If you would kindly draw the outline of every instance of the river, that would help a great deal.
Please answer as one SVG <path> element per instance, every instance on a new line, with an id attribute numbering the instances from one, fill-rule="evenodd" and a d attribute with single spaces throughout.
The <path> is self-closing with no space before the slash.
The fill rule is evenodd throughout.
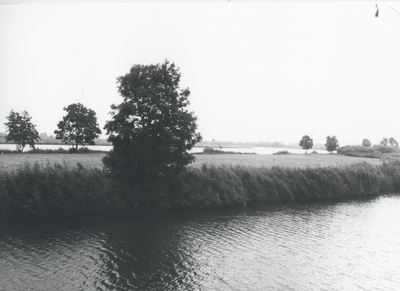
<path id="1" fill-rule="evenodd" d="M 355 200 L 336 200 L 264 205 L 206 210 L 160 211 L 135 213 L 90 215 L 41 220 L 0 221 L 0 285 L 3 290 L 386 290 L 400 290 L 400 195 L 387 195 L 378 198 Z"/>

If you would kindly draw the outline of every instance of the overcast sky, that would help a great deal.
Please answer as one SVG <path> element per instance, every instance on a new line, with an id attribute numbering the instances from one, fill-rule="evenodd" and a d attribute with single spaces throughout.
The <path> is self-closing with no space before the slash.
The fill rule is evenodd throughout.
<path id="1" fill-rule="evenodd" d="M 28 110 L 38 131 L 52 134 L 65 113 L 63 107 L 78 102 L 96 111 L 101 129 L 109 118 L 110 104 L 123 101 L 116 91 L 116 78 L 127 73 L 134 64 L 155 64 L 167 60 L 176 64 L 182 73 L 181 88 L 190 88 L 190 108 L 198 118 L 198 127 L 205 140 L 256 142 L 261 141 L 296 143 L 307 133 L 317 143 L 325 143 L 327 135 L 337 135 L 340 145 L 359 144 L 366 137 L 375 145 L 384 137 L 400 138 L 400 2 L 378 3 L 379 16 L 375 18 L 375 2 L 341 3 L 312 3 L 278 2 L 246 3 L 221 2 L 217 3 L 85 4 L 0 5 L 0 132 L 5 132 L 6 117 L 12 109 L 16 111 Z"/>

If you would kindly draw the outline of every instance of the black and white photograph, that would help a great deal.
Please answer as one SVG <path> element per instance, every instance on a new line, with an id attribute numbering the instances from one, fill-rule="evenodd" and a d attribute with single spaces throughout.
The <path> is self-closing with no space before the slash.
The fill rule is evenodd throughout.
<path id="1" fill-rule="evenodd" d="M 344 1 L 140 0 L 103 1 L 0 0 L 0 290 L 176 290 L 333 291 L 400 290 L 400 147 L 400 2 Z"/>

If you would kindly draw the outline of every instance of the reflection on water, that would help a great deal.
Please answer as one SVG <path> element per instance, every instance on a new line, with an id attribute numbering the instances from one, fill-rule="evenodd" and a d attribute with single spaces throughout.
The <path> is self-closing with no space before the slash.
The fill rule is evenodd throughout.
<path id="1" fill-rule="evenodd" d="M 163 211 L 128 214 L 95 215 L 47 220 L 0 222 L 0 286 L 7 290 L 110 290 L 228 290 L 398 290 L 400 286 L 399 272 L 400 268 L 400 197 L 394 195 L 368 200 L 359 200 L 310 202 L 209 210 Z"/>

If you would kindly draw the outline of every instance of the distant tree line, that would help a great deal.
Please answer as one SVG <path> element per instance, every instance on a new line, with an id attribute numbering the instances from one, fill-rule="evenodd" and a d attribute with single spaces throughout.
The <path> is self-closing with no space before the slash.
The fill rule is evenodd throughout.
<path id="1" fill-rule="evenodd" d="M 325 146 L 327 151 L 331 153 L 331 154 L 339 148 L 339 143 L 336 137 L 337 136 L 327 136 Z M 313 147 L 313 139 L 311 138 L 307 135 L 306 135 L 304 136 L 303 136 L 299 143 L 299 144 L 306 152 Z M 397 141 L 392 137 L 388 138 L 383 138 L 380 143 L 381 146 L 387 146 L 389 145 L 394 147 L 398 147 L 399 145 Z M 370 140 L 366 139 L 363 139 L 361 145 L 364 147 L 371 147 L 371 143 Z"/>

